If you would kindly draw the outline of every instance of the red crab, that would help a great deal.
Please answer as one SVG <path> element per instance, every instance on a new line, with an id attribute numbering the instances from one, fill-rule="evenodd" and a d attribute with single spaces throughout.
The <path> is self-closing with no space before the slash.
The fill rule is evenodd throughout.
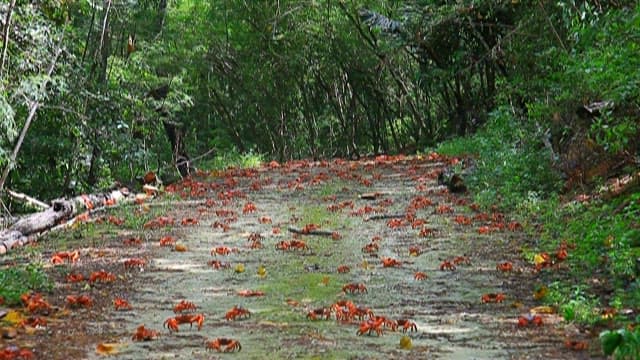
<path id="1" fill-rule="evenodd" d="M 172 247 L 175 245 L 176 241 L 176 240 L 174 237 L 170 236 L 163 236 L 159 241 L 159 245 L 162 247 Z"/>
<path id="2" fill-rule="evenodd" d="M 406 225 L 404 221 L 404 219 L 398 218 L 394 218 L 396 219 L 391 219 L 387 222 L 387 226 L 392 229 L 394 229 L 405 226 Z"/>
<path id="3" fill-rule="evenodd" d="M 115 298 L 113 302 L 116 311 L 127 310 L 132 310 L 133 308 L 127 301 L 121 298 Z"/>
<path id="4" fill-rule="evenodd" d="M 307 224 L 301 229 L 302 234 L 308 234 L 320 228 L 320 225 L 312 223 L 308 224 Z"/>
<path id="5" fill-rule="evenodd" d="M 468 256 L 456 256 L 453 260 L 454 265 L 459 265 L 463 264 L 466 265 L 470 265 L 471 263 L 471 262 Z"/>
<path id="6" fill-rule="evenodd" d="M 541 316 L 537 315 L 527 315 L 525 316 L 520 316 L 518 319 L 518 323 L 517 323 L 519 327 L 525 327 L 530 325 L 530 324 L 534 325 L 539 326 L 543 325 L 543 321 Z"/>
<path id="7" fill-rule="evenodd" d="M 456 270 L 456 267 L 451 261 L 445 260 L 440 264 L 440 269 L 441 271 L 448 270 L 452 271 Z"/>
<path id="8" fill-rule="evenodd" d="M 51 257 L 51 261 L 54 265 L 58 265 L 62 264 L 66 261 L 65 260 L 71 263 L 75 263 L 79 258 L 80 256 L 79 251 L 75 250 L 77 251 L 65 252 L 57 252 Z"/>
<path id="9" fill-rule="evenodd" d="M 507 226 L 510 231 L 514 232 L 523 230 L 523 227 L 519 222 L 515 221 L 511 221 Z"/>
<path id="10" fill-rule="evenodd" d="M 131 237 L 123 240 L 123 245 L 128 246 L 138 246 L 142 244 L 142 239 L 138 237 Z"/>
<path id="11" fill-rule="evenodd" d="M 564 345 L 569 349 L 575 351 L 580 351 L 588 349 L 588 343 L 583 341 L 567 340 L 565 340 Z"/>
<path id="12" fill-rule="evenodd" d="M 225 314 L 225 319 L 228 320 L 235 320 L 236 318 L 249 317 L 251 316 L 251 312 L 248 310 L 244 308 L 237 305 L 230 310 Z"/>
<path id="13" fill-rule="evenodd" d="M 412 331 L 417 331 L 417 325 L 413 322 L 407 319 L 400 319 L 396 321 L 397 325 L 398 326 L 402 327 L 403 332 Z"/>
<path id="14" fill-rule="evenodd" d="M 496 268 L 498 271 L 507 272 L 508 272 L 513 270 L 513 266 L 512 263 L 507 261 L 508 262 L 504 262 L 497 264 Z"/>
<path id="15" fill-rule="evenodd" d="M 92 273 L 89 278 L 90 283 L 91 282 L 98 282 L 96 281 L 105 282 L 112 282 L 116 280 L 116 276 L 114 274 L 104 271 L 106 270 L 101 270 Z"/>
<path id="16" fill-rule="evenodd" d="M 265 292 L 257 290 L 240 290 L 242 291 L 238 291 L 237 294 L 238 296 L 247 297 L 255 297 L 264 296 L 265 294 Z"/>
<path id="17" fill-rule="evenodd" d="M 366 321 L 361 323 L 357 332 L 355 333 L 358 335 L 363 335 L 366 333 L 370 334 L 375 333 L 379 336 L 383 335 L 382 327 L 384 324 L 384 318 L 380 317 L 378 318 L 370 319 Z"/>
<path id="18" fill-rule="evenodd" d="M 123 262 L 126 269 L 127 268 L 131 268 L 136 267 L 141 268 L 146 264 L 146 260 L 139 258 L 130 258 L 132 259 L 128 259 Z"/>
<path id="19" fill-rule="evenodd" d="M 387 257 L 381 259 L 383 267 L 399 267 L 403 264 L 401 262 L 395 259 Z"/>
<path id="20" fill-rule="evenodd" d="M 422 254 L 422 251 L 420 247 L 418 246 L 410 246 L 409 249 L 409 255 L 412 256 L 418 256 Z"/>
<path id="21" fill-rule="evenodd" d="M 434 236 L 435 234 L 435 229 L 424 227 L 420 229 L 419 236 L 422 237 L 427 237 Z"/>
<path id="22" fill-rule="evenodd" d="M 136 330 L 136 331 L 132 337 L 132 340 L 137 341 L 149 341 L 153 340 L 159 336 L 159 332 L 154 330 L 146 329 L 144 325 L 140 325 Z"/>
<path id="23" fill-rule="evenodd" d="M 329 308 L 318 308 L 313 310 L 312 310 L 307 313 L 306 317 L 311 320 L 318 320 L 318 318 L 328 320 L 331 316 L 331 309 Z"/>
<path id="24" fill-rule="evenodd" d="M 69 273 L 66 278 L 67 282 L 71 282 L 71 283 L 83 281 L 85 279 L 83 275 L 79 273 Z"/>
<path id="25" fill-rule="evenodd" d="M 423 272 L 416 272 L 414 275 L 414 279 L 419 281 L 427 279 L 427 274 Z"/>
<path id="26" fill-rule="evenodd" d="M 93 301 L 90 297 L 86 295 L 82 295 L 78 296 L 68 295 L 66 299 L 67 300 L 67 304 L 72 307 L 83 306 L 87 308 L 91 307 L 93 305 Z"/>
<path id="27" fill-rule="evenodd" d="M 481 299 L 483 303 L 500 303 L 504 301 L 506 296 L 502 293 L 488 293 L 482 295 Z"/>
<path id="28" fill-rule="evenodd" d="M 270 217 L 266 216 L 263 216 L 258 219 L 258 220 L 260 224 L 270 224 L 272 223 L 272 219 Z"/>
<path id="29" fill-rule="evenodd" d="M 252 202 L 248 202 L 244 205 L 243 210 L 243 214 L 253 213 L 253 212 L 257 211 L 257 207 Z"/>
<path id="30" fill-rule="evenodd" d="M 181 222 L 181 225 L 184 226 L 198 225 L 199 222 L 198 219 L 192 218 L 183 218 Z"/>
<path id="31" fill-rule="evenodd" d="M 184 314 L 182 315 L 178 315 L 172 318 L 171 317 L 165 320 L 164 325 L 170 332 L 173 331 L 177 332 L 179 329 L 178 325 L 188 323 L 189 323 L 191 328 L 194 322 L 198 325 L 198 330 L 201 330 L 204 320 L 204 315 L 202 314 L 193 315 L 189 314 Z"/>
<path id="32" fill-rule="evenodd" d="M 197 310 L 197 306 L 193 303 L 185 300 L 182 300 L 172 308 L 174 313 L 178 313 L 186 311 L 193 311 Z"/>
<path id="33" fill-rule="evenodd" d="M 239 341 L 227 338 L 217 338 L 207 342 L 206 345 L 207 349 L 214 350 L 221 352 L 232 352 L 236 350 L 239 352 L 242 348 Z"/>
<path id="34" fill-rule="evenodd" d="M 228 247 L 224 246 L 221 246 L 214 248 L 211 250 L 211 254 L 212 256 L 219 255 L 229 255 L 232 251 L 233 250 Z"/>
<path id="35" fill-rule="evenodd" d="M 472 219 L 463 215 L 457 215 L 454 219 L 457 224 L 462 225 L 471 225 L 472 221 Z"/>
<path id="36" fill-rule="evenodd" d="M 483 226 L 479 227 L 478 230 L 477 230 L 479 234 L 490 234 L 492 232 L 492 228 L 488 226 Z"/>
<path id="37" fill-rule="evenodd" d="M 342 288 L 342 292 L 356 293 L 356 292 L 360 293 L 364 293 L 368 292 L 366 286 L 362 283 L 348 283 L 350 284 L 345 284 Z"/>
<path id="38" fill-rule="evenodd" d="M 449 213 L 453 213 L 453 208 L 447 205 L 443 204 L 440 204 L 436 209 L 436 213 L 441 214 Z"/>

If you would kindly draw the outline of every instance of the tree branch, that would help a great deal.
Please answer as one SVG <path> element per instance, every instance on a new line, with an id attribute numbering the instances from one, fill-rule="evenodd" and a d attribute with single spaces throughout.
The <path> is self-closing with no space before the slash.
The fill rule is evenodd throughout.
<path id="1" fill-rule="evenodd" d="M 12 0 L 9 6 L 4 25 L 3 43 L 2 50 L 0 57 L 0 77 L 2 77 L 2 74 L 6 60 L 8 44 L 9 39 L 10 27 L 12 12 L 15 6 L 16 0 Z"/>
<path id="2" fill-rule="evenodd" d="M 5 183 L 10 171 L 14 166 L 18 153 L 33 119 L 40 105 L 36 100 L 35 102 L 30 102 L 28 115 L 25 123 L 9 160 L 7 166 L 6 166 L 0 179 L 0 191 L 2 191 Z M 58 58 L 62 51 L 62 41 L 63 37 L 61 37 L 60 42 L 52 61 L 47 71 L 47 78 L 49 78 L 53 72 Z M 46 87 L 49 81 L 47 79 L 41 86 Z"/>

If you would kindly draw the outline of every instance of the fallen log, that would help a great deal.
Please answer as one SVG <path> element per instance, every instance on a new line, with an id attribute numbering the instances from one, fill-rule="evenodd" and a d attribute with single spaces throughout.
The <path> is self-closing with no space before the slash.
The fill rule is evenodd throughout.
<path id="1" fill-rule="evenodd" d="M 375 215 L 372 215 L 368 217 L 364 218 L 364 221 L 384 220 L 391 219 L 402 218 L 406 218 L 406 214 L 379 214 Z"/>
<path id="2" fill-rule="evenodd" d="M 28 205 L 29 206 L 42 210 L 47 209 L 51 206 L 27 195 L 22 193 L 18 193 L 8 189 L 5 189 L 6 193 L 12 198 L 16 200 L 24 203 Z"/>
<path id="3" fill-rule="evenodd" d="M 316 230 L 318 229 L 306 231 L 303 229 L 297 229 L 289 226 L 288 231 L 295 234 L 305 235 L 326 236 L 333 236 L 337 232 L 332 231 L 322 230 Z"/>
<path id="4" fill-rule="evenodd" d="M 43 211 L 32 214 L 18 221 L 6 229 L 0 232 L 0 256 L 6 253 L 11 249 L 26 244 L 27 242 L 36 240 L 42 234 L 88 210 L 89 211 L 103 207 L 112 206 L 129 196 L 129 190 L 125 188 L 104 193 L 78 196 L 71 199 L 57 199 L 52 201 L 50 207 Z"/>

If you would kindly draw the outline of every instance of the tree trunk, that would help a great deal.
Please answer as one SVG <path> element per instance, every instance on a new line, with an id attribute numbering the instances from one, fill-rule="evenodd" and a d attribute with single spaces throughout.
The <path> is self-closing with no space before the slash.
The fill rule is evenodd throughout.
<path id="1" fill-rule="evenodd" d="M 4 187 L 4 185 L 9 174 L 15 163 L 18 154 L 27 132 L 33 120 L 40 105 L 41 104 L 37 102 L 33 102 L 30 104 L 29 113 L 25 123 L 7 165 L 4 170 L 1 178 L 0 179 L 0 192 Z M 47 77 L 50 78 L 53 71 L 57 62 L 57 60 L 62 51 L 62 38 L 60 44 L 56 52 L 47 72 Z M 48 81 L 45 81 L 43 85 L 44 86 L 48 85 Z"/>
<path id="2" fill-rule="evenodd" d="M 191 163 L 186 151 L 184 141 L 184 129 L 182 125 L 171 121 L 167 119 L 163 119 L 162 122 L 166 133 L 172 147 L 172 156 L 179 172 L 182 177 L 186 177 L 190 175 L 192 171 Z"/>
<path id="3" fill-rule="evenodd" d="M 52 201 L 52 206 L 41 212 L 35 213 L 17 222 L 7 229 L 0 232 L 0 255 L 4 254 L 12 248 L 23 245 L 27 242 L 36 238 L 42 233 L 48 231 L 86 209 L 90 210 L 116 203 L 129 196 L 129 192 L 127 188 L 106 193 L 78 196 L 69 200 L 63 199 L 59 199 Z"/>
<path id="4" fill-rule="evenodd" d="M 0 56 L 0 78 L 1 78 L 7 56 L 8 43 L 11 25 L 11 19 L 13 10 L 15 6 L 16 0 L 12 0 L 9 6 L 7 14 L 5 19 L 4 26 L 3 43 L 2 50 Z"/>

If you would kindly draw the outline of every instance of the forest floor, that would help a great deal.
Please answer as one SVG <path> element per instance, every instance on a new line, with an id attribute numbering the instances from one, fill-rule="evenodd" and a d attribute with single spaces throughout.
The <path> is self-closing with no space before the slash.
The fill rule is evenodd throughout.
<path id="1" fill-rule="evenodd" d="M 35 248 L 18 251 L 9 261 L 19 262 L 37 252 L 47 261 L 54 251 L 79 250 L 81 257 L 77 263 L 48 267 L 48 272 L 56 281 L 55 289 L 43 295 L 53 306 L 46 327 L 25 328 L 12 340 L 0 339 L 0 349 L 9 344 L 33 348 L 37 359 L 95 359 L 111 352 L 118 359 L 209 359 L 213 358 L 272 359 L 304 358 L 333 359 L 543 359 L 598 358 L 597 347 L 588 334 L 554 314 L 541 313 L 542 325 L 518 326 L 518 319 L 540 304 L 531 296 L 538 275 L 531 264 L 522 260 L 521 249 L 535 240 L 512 222 L 507 215 L 475 211 L 468 195 L 452 195 L 436 182 L 437 173 L 455 160 L 433 155 L 420 157 L 382 157 L 357 161 L 299 162 L 212 174 L 169 187 L 173 191 L 148 203 L 113 210 L 116 215 L 127 219 L 123 225 L 86 223 L 69 232 L 44 239 Z M 381 325 L 382 334 L 356 335 L 362 320 L 337 321 L 334 310 L 329 320 L 307 318 L 309 310 L 330 307 L 342 299 L 392 320 L 408 319 L 416 324 L 415 331 L 392 331 Z M 176 315 L 171 310 L 181 299 L 193 302 L 198 308 L 191 314 L 204 314 L 202 330 L 183 324 L 176 333 L 162 327 L 165 320 Z M 88 274 L 103 269 L 117 276 L 115 282 L 67 282 L 70 273 Z M 233 338 L 241 343 L 241 352 L 221 353 L 206 348 L 205 343 L 216 338 Z M 70 308 L 65 299 L 69 295 L 87 294 L 94 300 L 91 307 Z M 152 341 L 135 342 L 131 338 L 140 324 L 159 333 Z M 277 250 L 278 243 L 295 239 L 306 242 L 307 249 Z M 591 342 L 590 350 L 572 351 L 564 346 L 567 339 Z M 250 310 L 250 316 L 227 320 L 224 315 L 236 305 Z M 143 226 L 158 215 L 174 218 L 175 226 Z M 504 293 L 504 302 L 483 304 L 482 296 L 491 293 Z M 114 311 L 113 300 L 118 297 L 128 300 L 133 310 Z M 183 248 L 159 246 L 160 238 L 172 235 Z M 310 229 L 309 223 L 328 233 L 295 235 L 290 230 Z M 344 293 L 344 284 L 365 284 L 367 292 Z M 440 270 L 442 261 L 466 258 L 451 270 Z M 145 259 L 143 267 L 126 268 L 123 261 L 134 258 Z M 261 296 L 243 297 L 238 294 L 245 289 L 265 293 Z M 512 262 L 513 271 L 498 271 L 497 263 Z M 227 246 L 232 253 L 212 256 L 211 250 Z M 404 335 L 412 340 L 410 349 L 399 346 Z M 385 257 L 399 261 L 397 266 L 383 267 Z M 264 246 L 252 250 L 250 236 Z M 425 272 L 427 279 L 415 280 L 415 272 Z M 347 265 L 349 272 L 337 272 L 340 265 Z M 377 251 L 363 251 L 367 245 Z M 222 268 L 213 268 L 216 260 Z"/>

